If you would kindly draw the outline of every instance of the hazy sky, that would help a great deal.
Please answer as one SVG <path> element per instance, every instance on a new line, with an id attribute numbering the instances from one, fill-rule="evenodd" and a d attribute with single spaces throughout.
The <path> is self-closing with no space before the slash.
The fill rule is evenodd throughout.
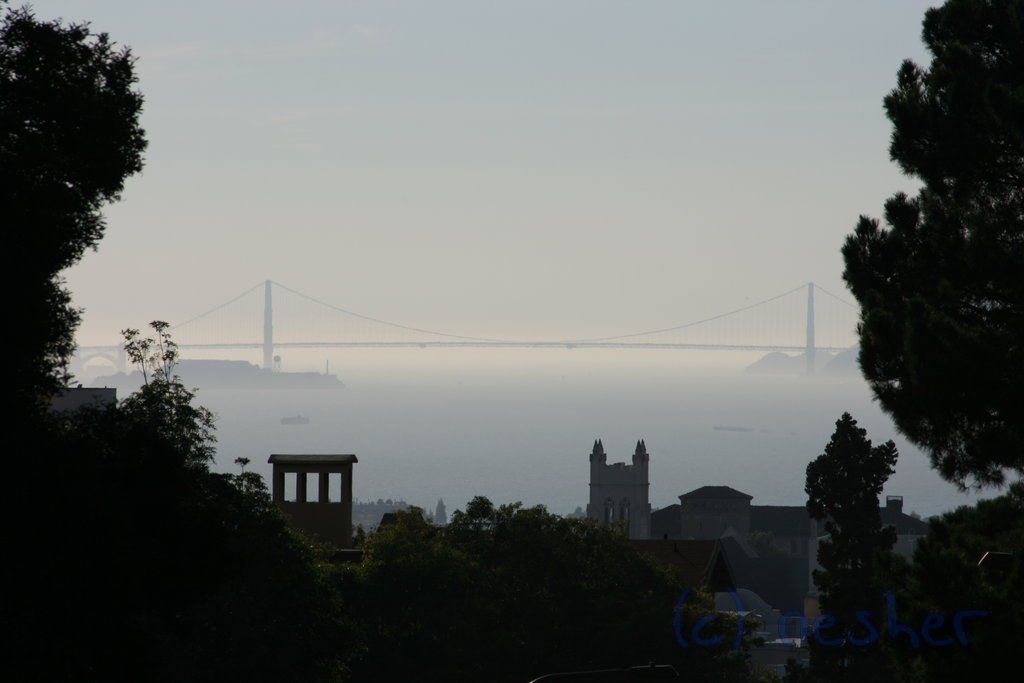
<path id="1" fill-rule="evenodd" d="M 888 160 L 889 125 L 881 104 L 904 57 L 926 62 L 919 29 L 928 2 L 880 0 L 864 2 L 683 2 L 543 2 L 237 1 L 42 0 L 33 4 L 38 17 L 86 21 L 134 50 L 145 106 L 143 121 L 150 144 L 143 173 L 129 180 L 122 202 L 107 209 L 108 236 L 67 275 L 77 304 L 87 309 L 79 340 L 86 344 L 117 340 L 117 330 L 159 318 L 175 322 L 191 317 L 268 278 L 333 304 L 396 322 L 459 333 L 513 336 L 621 333 L 670 325 L 723 312 L 811 280 L 844 295 L 839 248 L 861 212 L 877 216 L 887 195 L 917 187 Z"/>

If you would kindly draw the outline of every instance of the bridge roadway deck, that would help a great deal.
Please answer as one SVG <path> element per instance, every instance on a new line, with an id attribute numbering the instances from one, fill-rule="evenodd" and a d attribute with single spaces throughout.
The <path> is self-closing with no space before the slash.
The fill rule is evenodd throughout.
<path id="1" fill-rule="evenodd" d="M 273 349 L 296 348 L 505 348 L 550 348 L 583 349 L 588 348 L 611 349 L 659 349 L 682 350 L 726 350 L 772 352 L 806 352 L 807 346 L 733 345 L 600 342 L 543 341 L 432 341 L 424 342 L 274 342 Z M 179 350 L 262 349 L 263 343 L 178 344 Z M 101 353 L 115 353 L 120 349 L 120 345 L 104 346 L 82 346 L 77 349 L 78 354 Z M 815 351 L 836 352 L 844 351 L 851 347 L 819 347 Z"/>

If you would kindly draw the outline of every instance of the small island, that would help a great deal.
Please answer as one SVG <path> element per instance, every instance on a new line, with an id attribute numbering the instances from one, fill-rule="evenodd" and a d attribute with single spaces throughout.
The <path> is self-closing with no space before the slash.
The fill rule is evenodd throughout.
<path id="1" fill-rule="evenodd" d="M 247 361 L 202 359 L 198 360 L 181 360 L 176 367 L 176 371 L 186 385 L 210 389 L 341 389 L 346 387 L 336 375 L 316 372 L 282 372 L 261 368 Z M 108 386 L 127 391 L 133 391 L 143 384 L 141 372 L 135 371 L 131 373 L 120 373 L 96 378 L 93 383 L 99 386 Z"/>

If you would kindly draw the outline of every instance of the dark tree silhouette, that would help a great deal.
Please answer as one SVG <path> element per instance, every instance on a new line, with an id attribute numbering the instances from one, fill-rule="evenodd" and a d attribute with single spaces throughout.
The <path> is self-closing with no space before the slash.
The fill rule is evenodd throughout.
<path id="1" fill-rule="evenodd" d="M 541 674 L 621 667 L 650 662 L 670 663 L 692 680 L 739 681 L 763 680 L 749 670 L 745 651 L 732 651 L 735 622 L 719 614 L 705 633 L 722 637 L 721 646 L 680 648 L 673 634 L 672 615 L 682 587 L 677 576 L 635 550 L 621 533 L 586 519 L 566 519 L 549 513 L 542 507 L 525 508 L 519 503 L 495 506 L 486 498 L 476 497 L 443 528 L 426 523 L 419 509 L 397 512 L 397 523 L 366 537 L 363 562 L 342 575 L 342 590 L 365 645 L 351 666 L 356 681 L 529 681 Z M 714 609 L 710 594 L 694 594 L 692 603 L 678 608 L 685 630 Z"/>
<path id="2" fill-rule="evenodd" d="M 1009 472 L 1024 473 L 1024 318 L 1024 116 L 1024 0 L 951 0 L 925 14 L 922 37 L 933 59 L 927 69 L 906 60 L 899 70 L 897 87 L 884 99 L 885 110 L 893 126 L 890 154 L 904 172 L 924 182 L 916 197 L 896 193 L 885 205 L 885 227 L 863 215 L 843 247 L 846 283 L 861 305 L 859 364 L 875 395 L 903 433 L 928 453 L 940 475 L 962 488 L 1001 484 Z"/>
<path id="3" fill-rule="evenodd" d="M 0 616 L 5 659 L 16 663 L 20 679 L 28 681 L 331 681 L 339 679 L 345 643 L 336 593 L 327 581 L 321 552 L 287 526 L 256 473 L 216 474 L 207 467 L 213 456 L 213 417 L 172 374 L 177 352 L 162 323 L 155 323 L 156 339 L 142 339 L 137 330 L 126 330 L 126 352 L 147 369 L 147 385 L 115 406 L 53 414 L 43 409 L 63 380 L 79 317 L 59 274 L 97 244 L 105 229 L 100 207 L 118 198 L 125 178 L 141 169 L 145 139 L 137 122 L 143 98 L 136 90 L 132 54 L 86 26 L 37 21 L 29 9 L 10 9 L 0 0 L 0 223 L 5 231 L 4 293 L 9 320 L 0 349 L 9 366 L 5 475 L 18 483 L 0 497 L 12 557 L 0 566 L 0 580 L 7 588 Z"/>
<path id="4" fill-rule="evenodd" d="M 829 537 L 819 543 L 818 560 L 823 569 L 812 572 L 819 591 L 822 610 L 836 618 L 825 639 L 834 642 L 845 638 L 867 643 L 872 635 L 855 613 L 866 610 L 875 617 L 883 613 L 884 587 L 881 582 L 887 554 L 897 539 L 893 527 L 882 527 L 878 499 L 889 476 L 893 473 L 898 454 L 892 440 L 874 447 L 865 432 L 847 412 L 836 423 L 836 428 L 823 453 L 808 465 L 805 490 L 808 495 L 807 508 L 811 517 L 822 522 Z M 823 647 L 812 654 L 812 670 L 826 680 L 859 680 L 867 676 L 874 680 L 884 680 L 883 674 L 888 668 L 879 652 L 878 630 L 882 627 L 876 623 L 875 644 L 861 647 Z"/>
<path id="5" fill-rule="evenodd" d="M 952 639 L 951 647 L 927 647 L 927 642 L 915 649 L 909 638 L 903 637 L 903 658 L 918 675 L 910 680 L 932 683 L 997 678 L 1016 664 L 1021 633 L 1024 629 L 1024 558 L 1015 550 L 1024 546 L 1024 486 L 1019 482 L 1010 486 L 1006 495 L 978 502 L 976 506 L 964 506 L 931 520 L 927 537 L 918 542 L 912 564 L 903 583 L 905 604 L 901 611 L 907 623 L 920 624 L 931 614 L 947 614 L 946 622 L 932 635 L 935 640 Z M 973 615 L 962 622 L 963 643 L 949 621 L 949 616 L 968 611 Z"/>
<path id="6" fill-rule="evenodd" d="M 2 336 L 0 356 L 19 361 L 8 368 L 8 379 L 17 404 L 31 409 L 44 405 L 58 385 L 74 346 L 73 334 L 80 317 L 59 273 L 79 260 L 87 248 L 95 248 L 106 227 L 99 208 L 119 197 L 125 178 L 141 170 L 146 140 L 138 122 L 143 98 L 135 88 L 134 60 L 128 48 L 117 48 L 107 35 L 90 33 L 89 25 L 38 21 L 29 8 L 5 9 L 6 0 L 0 0 L 0 203 L 7 265 L 2 279 L 9 333 Z"/>
<path id="7" fill-rule="evenodd" d="M 3 584 L 18 587 L 6 597 L 0 622 L 9 656 L 31 663 L 22 680 L 144 681 L 338 681 L 350 639 L 343 627 L 337 593 L 328 581 L 324 552 L 290 528 L 273 503 L 258 473 L 220 474 L 208 470 L 214 454 L 213 415 L 194 403 L 194 396 L 173 373 L 177 353 L 163 323 L 156 322 L 156 338 L 142 338 L 136 329 L 124 331 L 131 358 L 147 369 L 147 384 L 112 408 L 84 408 L 36 420 L 30 458 L 8 453 L 17 480 L 28 480 L 42 469 L 46 474 L 45 496 L 34 497 L 26 486 L 1 499 L 8 519 L 17 520 L 8 534 L 18 560 L 2 565 Z"/>

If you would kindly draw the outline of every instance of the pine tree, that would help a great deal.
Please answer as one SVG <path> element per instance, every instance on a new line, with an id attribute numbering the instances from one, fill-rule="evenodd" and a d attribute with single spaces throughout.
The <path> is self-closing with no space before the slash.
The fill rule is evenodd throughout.
<path id="1" fill-rule="evenodd" d="M 884 99 L 885 110 L 893 126 L 890 154 L 903 171 L 924 185 L 915 197 L 897 193 L 885 205 L 885 227 L 863 215 L 843 247 L 845 281 L 861 305 L 859 365 L 873 392 L 902 433 L 927 452 L 940 475 L 962 488 L 1001 484 L 1009 472 L 1024 473 L 1024 342 L 1024 170 L 1024 0 L 949 0 L 941 7 L 926 12 L 922 37 L 933 59 L 927 69 L 907 60 L 899 70 L 897 87 Z"/>
<path id="2" fill-rule="evenodd" d="M 867 644 L 873 635 L 856 613 L 865 611 L 876 618 L 884 613 L 884 585 L 881 577 L 886 555 L 897 539 L 893 527 L 882 527 L 878 499 L 889 476 L 893 473 L 898 454 L 892 440 L 875 447 L 848 412 L 836 422 L 836 428 L 823 453 L 808 465 L 805 490 L 808 495 L 807 508 L 811 517 L 822 523 L 829 538 L 819 543 L 818 561 L 822 568 L 813 572 L 822 610 L 836 620 L 813 640 L 818 644 L 846 641 L 847 645 L 828 645 L 815 649 L 811 668 L 828 680 L 853 680 L 867 675 L 876 680 L 886 669 L 880 643 L 880 624 L 875 623 L 874 644 Z M 856 642 L 867 643 L 856 647 Z"/>

